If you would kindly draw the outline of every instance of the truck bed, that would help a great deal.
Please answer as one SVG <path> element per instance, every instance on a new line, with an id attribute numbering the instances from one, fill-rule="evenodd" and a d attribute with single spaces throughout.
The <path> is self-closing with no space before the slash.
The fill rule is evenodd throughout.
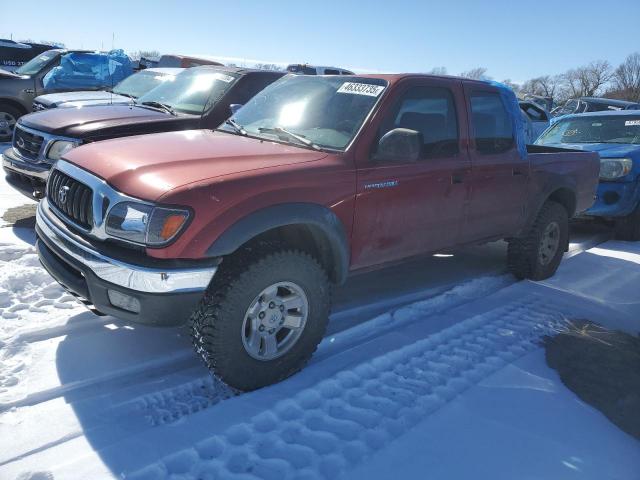
<path id="1" fill-rule="evenodd" d="M 531 170 L 531 182 L 529 191 L 544 196 L 550 194 L 549 190 L 561 185 L 575 192 L 575 208 L 574 215 L 582 212 L 590 207 L 594 201 L 599 179 L 600 162 L 598 153 L 579 150 L 537 145 L 527 145 L 528 157 Z"/>

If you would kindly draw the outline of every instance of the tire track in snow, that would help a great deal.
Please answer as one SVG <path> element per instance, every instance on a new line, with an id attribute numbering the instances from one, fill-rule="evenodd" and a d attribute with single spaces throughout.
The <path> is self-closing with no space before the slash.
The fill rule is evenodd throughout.
<path id="1" fill-rule="evenodd" d="M 494 293 L 516 282 L 509 274 L 500 276 L 480 277 L 455 286 L 441 294 L 400 308 L 387 314 L 379 316 L 340 332 L 338 336 L 347 337 L 335 348 L 330 347 L 326 352 L 321 349 L 315 354 L 315 361 L 323 360 L 346 349 L 351 345 L 357 344 L 379 337 L 396 328 L 417 321 L 425 316 L 439 314 L 467 303 Z M 235 395 L 233 389 L 209 375 L 204 375 L 189 382 L 161 391 L 139 397 L 117 408 L 121 412 L 129 408 L 139 415 L 143 415 L 152 426 L 176 422 L 182 418 L 210 407 Z"/>
<path id="2" fill-rule="evenodd" d="M 246 422 L 234 425 L 221 434 L 212 436 L 191 447 L 168 456 L 131 474 L 128 478 L 139 480 L 166 478 L 196 479 L 235 478 L 251 479 L 316 478 L 335 478 L 360 462 L 483 379 L 529 352 L 538 348 L 540 337 L 560 330 L 564 323 L 564 316 L 542 297 L 532 295 L 486 313 L 475 316 L 408 346 L 401 348 L 339 373 L 277 404 Z"/>

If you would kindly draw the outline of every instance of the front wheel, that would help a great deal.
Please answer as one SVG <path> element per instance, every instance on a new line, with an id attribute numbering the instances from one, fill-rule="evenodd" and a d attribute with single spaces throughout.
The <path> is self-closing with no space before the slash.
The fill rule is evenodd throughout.
<path id="1" fill-rule="evenodd" d="M 627 216 L 616 221 L 615 226 L 615 236 L 617 240 L 634 241 L 640 241 L 640 205 L 635 208 L 633 212 Z"/>
<path id="2" fill-rule="evenodd" d="M 7 142 L 11 140 L 12 136 L 17 120 L 21 116 L 21 112 L 12 106 L 0 102 L 0 142 Z"/>
<path id="3" fill-rule="evenodd" d="M 326 273 L 315 259 L 303 252 L 286 250 L 262 254 L 256 258 L 230 258 L 228 266 L 221 270 L 190 320 L 194 348 L 210 370 L 222 380 L 234 388 L 245 391 L 252 390 L 278 382 L 297 372 L 306 364 L 324 335 L 330 310 L 330 284 Z"/>
<path id="4" fill-rule="evenodd" d="M 508 246 L 508 268 L 518 279 L 542 280 L 550 277 L 556 272 L 568 243 L 568 214 L 566 209 L 559 203 L 552 201 L 547 201 L 543 206 L 532 226 L 525 236 L 518 238 L 510 239 Z"/>

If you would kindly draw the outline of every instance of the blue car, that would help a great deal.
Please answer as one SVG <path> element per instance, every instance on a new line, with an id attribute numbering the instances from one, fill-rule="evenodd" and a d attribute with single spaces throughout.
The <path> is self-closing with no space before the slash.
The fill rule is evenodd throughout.
<path id="1" fill-rule="evenodd" d="M 618 111 L 596 112 L 564 116 L 543 133 L 535 143 L 541 145 L 584 150 L 598 152 L 601 158 L 600 179 L 597 195 L 594 205 L 584 213 L 587 217 L 595 217 L 614 222 L 617 239 L 638 241 L 640 238 L 640 110 L 622 110 Z"/>

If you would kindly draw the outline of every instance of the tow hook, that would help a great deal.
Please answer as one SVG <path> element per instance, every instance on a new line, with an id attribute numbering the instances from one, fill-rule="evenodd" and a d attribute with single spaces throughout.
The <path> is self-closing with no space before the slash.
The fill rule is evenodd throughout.
<path id="1" fill-rule="evenodd" d="M 32 195 L 36 200 L 40 200 L 45 197 L 45 193 L 44 190 L 38 188 L 33 190 Z"/>

